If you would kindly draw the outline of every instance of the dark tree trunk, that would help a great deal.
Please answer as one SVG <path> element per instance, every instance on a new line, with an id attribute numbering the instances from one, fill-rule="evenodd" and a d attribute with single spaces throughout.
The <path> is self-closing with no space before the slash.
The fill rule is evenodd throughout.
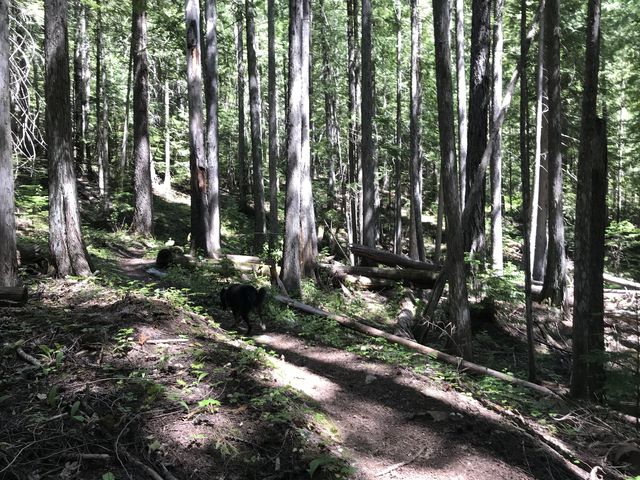
<path id="1" fill-rule="evenodd" d="M 132 41 L 129 54 L 129 64 L 127 80 L 127 89 L 125 101 L 125 113 L 123 125 L 123 135 L 121 145 L 119 172 L 118 171 L 119 179 L 119 188 L 122 192 L 124 182 L 125 172 L 127 165 L 128 128 L 129 126 L 129 116 L 131 92 L 132 77 L 133 69 L 133 54 L 134 50 Z"/>
<path id="2" fill-rule="evenodd" d="M 264 183 L 262 169 L 262 142 L 261 119 L 261 102 L 260 87 L 256 54 L 256 48 L 254 8 L 251 0 L 245 0 L 246 15 L 248 72 L 249 76 L 249 93 L 253 174 L 253 199 L 255 215 L 254 240 L 254 251 L 259 254 L 262 252 L 265 241 L 266 229 L 264 192 Z"/>
<path id="3" fill-rule="evenodd" d="M 87 33 L 87 7 L 83 1 L 77 1 L 77 20 L 75 40 L 74 67 L 75 113 L 75 149 L 76 157 L 75 159 L 78 172 L 85 171 L 90 174 L 91 165 L 87 153 L 87 140 L 89 105 L 89 58 L 88 60 L 89 47 Z"/>
<path id="4" fill-rule="evenodd" d="M 348 101 L 349 123 L 349 145 L 348 149 L 349 167 L 349 174 L 348 179 L 349 187 L 352 239 L 352 243 L 360 243 L 359 214 L 360 209 L 359 198 L 359 171 L 359 129 L 358 115 L 359 97 L 359 64 L 357 43 L 358 33 L 357 6 L 358 0 L 347 0 L 347 18 L 348 24 L 347 29 L 348 51 L 348 86 L 349 94 Z"/>
<path id="5" fill-rule="evenodd" d="M 301 151 L 300 172 L 300 259 L 303 276 L 315 279 L 314 265 L 317 254 L 317 236 L 315 224 L 315 217 L 312 187 L 312 171 L 310 147 L 311 134 L 310 97 L 310 61 L 311 21 L 310 0 L 303 0 L 302 32 L 301 49 Z"/>
<path id="6" fill-rule="evenodd" d="M 605 364 L 603 280 L 604 254 L 604 237 L 606 226 L 607 160 L 606 123 L 597 116 L 598 79 L 600 48 L 600 0 L 590 0 L 588 7 L 584 86 L 582 102 L 581 133 L 579 156 L 576 207 L 574 293 L 571 393 L 576 397 L 602 399 L 605 380 Z"/>
<path id="7" fill-rule="evenodd" d="M 425 261 L 424 240 L 422 225 L 422 178 L 421 133 L 421 108 L 422 100 L 420 80 L 420 64 L 419 60 L 420 40 L 420 19 L 418 9 L 417 0 L 411 0 L 411 73 L 409 133 L 410 137 L 410 252 L 410 258 Z"/>
<path id="8" fill-rule="evenodd" d="M 70 275 L 90 275 L 91 268 L 82 238 L 80 217 L 78 207 L 75 172 L 72 154 L 70 85 L 67 22 L 67 0 L 45 0 L 45 80 L 47 155 L 49 170 L 49 245 L 53 262 L 59 277 Z"/>
<path id="9" fill-rule="evenodd" d="M 449 303 L 451 323 L 456 327 L 455 338 L 459 352 L 466 359 L 472 359 L 471 328 L 465 275 L 464 254 L 458 182 L 455 164 L 454 123 L 450 41 L 449 42 L 450 20 L 450 7 L 449 0 L 434 0 L 433 5 L 438 113 L 438 121 L 444 195 L 447 199 L 445 206 L 447 222 L 447 262 L 450 266 L 449 275 L 450 296 Z"/>
<path id="10" fill-rule="evenodd" d="M 468 137 L 468 154 L 466 168 L 466 197 L 469 197 L 471 186 L 475 180 L 473 176 L 477 169 L 487 144 L 489 88 L 490 84 L 489 65 L 490 25 L 490 0 L 472 0 L 471 62 Z M 483 254 L 485 247 L 484 218 L 485 201 L 484 188 L 483 188 L 480 202 L 475 206 L 470 219 L 470 225 L 465 236 L 465 250 L 475 253 Z"/>
<path id="11" fill-rule="evenodd" d="M 561 147 L 561 106 L 560 83 L 560 23 L 559 0 L 548 0 L 545 9 L 545 61 L 549 75 L 548 84 L 549 100 L 549 128 L 548 147 L 549 185 L 548 254 L 543 289 L 541 294 L 542 298 L 549 298 L 554 305 L 560 305 L 564 303 L 566 292 L 566 268 L 562 185 L 563 181 Z"/>
<path id="12" fill-rule="evenodd" d="M 206 120 L 207 137 L 206 146 L 206 185 L 200 194 L 202 198 L 204 232 L 207 255 L 214 258 L 220 251 L 220 238 L 221 234 L 220 217 L 219 170 L 218 108 L 218 60 L 217 27 L 217 13 L 215 0 L 206 0 L 205 5 L 206 31 L 205 38 L 206 51 L 205 56 L 205 69 L 206 75 L 205 92 L 207 113 Z"/>
<path id="13" fill-rule="evenodd" d="M 394 211 L 395 215 L 394 230 L 394 251 L 397 255 L 402 253 L 402 150 L 402 104 L 401 100 L 402 80 L 402 67 L 401 60 L 402 42 L 401 5 L 400 0 L 395 0 L 396 26 L 396 120 L 395 143 L 396 152 L 394 160 L 395 206 Z"/>
<path id="14" fill-rule="evenodd" d="M 371 0 L 362 0 L 362 36 L 361 47 L 362 69 L 362 85 L 361 89 L 362 95 L 361 111 L 362 127 L 362 141 L 363 209 L 363 245 L 371 247 L 375 247 L 377 235 L 375 210 L 376 196 L 376 183 L 375 178 L 377 170 L 377 163 L 373 140 L 373 117 L 374 113 L 373 94 L 372 48 L 372 9 Z"/>
<path id="15" fill-rule="evenodd" d="M 527 338 L 528 366 L 528 380 L 532 382 L 536 381 L 536 362 L 533 332 L 533 313 L 532 306 L 530 256 L 531 258 L 531 237 L 529 233 L 529 220 L 531 213 L 530 175 L 529 154 L 529 143 L 528 128 L 529 124 L 528 101 L 528 85 L 526 71 L 526 62 L 523 61 L 520 73 L 521 77 L 520 92 L 520 126 L 519 137 L 521 174 L 524 218 L 523 223 L 523 261 L 525 273 L 525 315 Z M 525 46 L 526 42 L 526 19 L 527 15 L 526 0 L 521 0 L 520 45 L 520 54 L 522 59 L 526 58 Z"/>
<path id="16" fill-rule="evenodd" d="M 135 205 L 132 226 L 133 231 L 144 236 L 150 236 L 153 232 L 153 206 L 148 116 L 148 76 L 147 41 L 146 0 L 133 0 L 132 31 L 132 39 L 134 51 L 133 68 L 133 105 L 134 139 L 133 155 L 134 163 L 134 199 Z"/>
<path id="17" fill-rule="evenodd" d="M 247 200 L 247 179 L 246 156 L 245 117 L 245 97 L 244 62 L 243 29 L 242 8 L 238 6 L 236 22 L 236 54 L 237 84 L 236 89 L 237 95 L 238 117 L 237 151 L 238 161 L 238 171 L 239 201 L 241 210 L 248 211 Z"/>
<path id="18" fill-rule="evenodd" d="M 103 207 L 106 208 L 108 201 L 108 106 L 106 91 L 106 85 L 107 79 L 106 72 L 104 46 L 104 40 L 102 16 L 103 4 L 99 0 L 97 4 L 96 43 L 96 93 L 95 97 L 96 107 L 96 153 L 98 172 L 98 185 Z"/>
<path id="19" fill-rule="evenodd" d="M 276 17 L 275 4 L 275 0 L 268 0 L 268 65 L 269 137 L 269 189 L 270 197 L 269 226 L 268 230 L 269 234 L 268 241 L 270 251 L 274 251 L 279 243 L 278 239 L 279 235 L 278 212 L 278 168 L 279 150 L 277 116 L 277 96 L 276 73 L 275 34 L 275 21 Z"/>
<path id="20" fill-rule="evenodd" d="M 503 251 L 502 228 L 502 142 L 501 131 L 499 128 L 494 143 L 491 159 L 491 166 L 490 170 L 492 207 L 491 211 L 492 247 L 492 269 L 498 277 L 503 275 Z M 504 0 L 494 0 L 493 54 L 493 80 L 492 125 L 500 113 L 502 100 L 502 68 L 503 46 L 503 31 L 502 24 L 504 4 Z"/>
<path id="21" fill-rule="evenodd" d="M 3 185 L 0 189 L 0 287 L 14 287 L 18 285 L 15 213 L 14 192 L 14 181 L 12 161 L 11 116 L 11 104 L 10 95 L 11 89 L 9 56 L 10 58 L 9 27 L 8 2 L 3 0 L 0 4 L 0 185 Z"/>
<path id="22" fill-rule="evenodd" d="M 187 78 L 189 117 L 190 172 L 191 206 L 191 248 L 192 252 L 199 250 L 207 251 L 206 227 L 204 221 L 208 207 L 206 203 L 207 175 L 203 129 L 202 84 L 200 28 L 200 9 L 198 0 L 187 0 L 185 8 L 186 32 Z"/>
<path id="23" fill-rule="evenodd" d="M 301 174 L 300 170 L 301 154 L 301 133 L 302 126 L 301 117 L 302 71 L 301 67 L 303 0 L 289 0 L 289 53 L 288 148 L 287 187 L 285 207 L 285 233 L 283 253 L 282 280 L 285 287 L 290 295 L 298 295 L 301 287 L 300 251 L 300 186 Z"/>

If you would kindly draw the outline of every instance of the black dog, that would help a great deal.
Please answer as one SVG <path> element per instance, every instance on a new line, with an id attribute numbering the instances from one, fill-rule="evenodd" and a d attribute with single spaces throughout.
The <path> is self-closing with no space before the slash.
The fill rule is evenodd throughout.
<path id="1" fill-rule="evenodd" d="M 262 316 L 262 311 L 267 292 L 265 288 L 257 289 L 250 285 L 235 284 L 223 289 L 220 293 L 220 301 L 223 309 L 231 308 L 235 319 L 234 328 L 239 322 L 241 316 L 247 325 L 247 335 L 251 335 L 252 325 L 249 318 L 250 310 L 255 310 L 259 317 L 259 325 L 264 332 L 265 328 Z"/>
<path id="2" fill-rule="evenodd" d="M 167 248 L 162 248 L 158 253 L 156 259 L 156 267 L 163 270 L 167 268 L 172 262 L 173 264 L 174 256 L 173 251 Z"/>

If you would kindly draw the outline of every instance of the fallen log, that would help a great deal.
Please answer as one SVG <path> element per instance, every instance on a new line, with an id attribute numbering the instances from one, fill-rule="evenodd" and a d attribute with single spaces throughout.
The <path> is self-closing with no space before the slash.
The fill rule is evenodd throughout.
<path id="1" fill-rule="evenodd" d="M 603 276 L 604 281 L 610 283 L 625 287 L 636 290 L 640 290 L 640 283 L 634 282 L 630 280 L 619 277 L 616 277 L 610 274 L 604 273 Z"/>
<path id="2" fill-rule="evenodd" d="M 442 265 L 419 261 L 379 249 L 372 248 L 357 244 L 353 244 L 350 248 L 352 253 L 358 257 L 365 258 L 390 266 L 397 266 L 419 270 L 438 271 L 442 269 Z"/>
<path id="3" fill-rule="evenodd" d="M 335 321 L 344 327 L 371 336 L 384 338 L 389 341 L 406 347 L 422 354 L 428 357 L 455 365 L 459 368 L 468 370 L 472 372 L 484 375 L 488 375 L 504 381 L 531 389 L 542 395 L 560 398 L 560 395 L 547 388 L 468 361 L 456 356 L 445 353 L 409 340 L 357 322 L 345 316 L 330 313 L 297 301 L 288 297 L 277 295 L 274 298 L 278 301 L 305 312 L 329 318 Z"/>
<path id="4" fill-rule="evenodd" d="M 333 264 L 324 264 L 320 266 L 329 269 L 334 275 L 343 276 L 350 275 L 398 281 L 405 281 L 427 288 L 431 288 L 435 282 L 437 274 L 431 271 L 407 269 L 396 269 L 375 267 L 353 266 L 348 266 Z"/>
<path id="5" fill-rule="evenodd" d="M 405 292 L 403 299 L 400 303 L 400 311 L 396 318 L 396 325 L 395 334 L 404 337 L 414 339 L 413 329 L 415 325 L 416 309 L 416 302 L 414 293 L 408 289 Z"/>
<path id="6" fill-rule="evenodd" d="M 394 281 L 386 279 L 372 278 L 360 275 L 339 274 L 334 276 L 338 281 L 357 289 L 363 289 L 370 290 L 392 288 L 397 284 Z"/>
<path id="7" fill-rule="evenodd" d="M 23 286 L 18 286 L 16 287 L 0 287 L 0 306 L 19 306 L 23 305 L 27 302 L 28 296 L 27 288 Z"/>

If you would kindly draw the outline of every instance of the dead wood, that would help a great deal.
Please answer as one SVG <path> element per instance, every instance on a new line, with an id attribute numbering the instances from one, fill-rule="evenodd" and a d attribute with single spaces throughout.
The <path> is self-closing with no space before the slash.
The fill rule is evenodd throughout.
<path id="1" fill-rule="evenodd" d="M 395 334 L 409 338 L 414 339 L 413 329 L 415 325 L 416 309 L 414 292 L 408 289 L 407 289 L 403 298 L 400 304 L 400 311 L 396 318 L 396 327 Z"/>
<path id="2" fill-rule="evenodd" d="M 353 244 L 351 247 L 351 252 L 358 257 L 365 258 L 390 266 L 397 266 L 419 270 L 424 270 L 436 272 L 442 269 L 442 265 L 419 261 L 415 260 L 383 250 L 362 246 L 364 245 Z"/>
<path id="3" fill-rule="evenodd" d="M 21 348 L 17 347 L 16 352 L 17 356 L 23 360 L 38 368 L 42 368 L 42 365 L 37 359 L 30 355 L 25 352 Z"/>
<path id="4" fill-rule="evenodd" d="M 322 267 L 330 269 L 331 273 L 343 277 L 347 275 L 362 276 L 372 278 L 383 279 L 397 281 L 405 281 L 424 288 L 432 288 L 438 275 L 431 271 L 407 269 L 356 266 L 347 266 L 335 264 L 323 264 Z"/>
<path id="5" fill-rule="evenodd" d="M 528 438 L 530 442 L 539 447 L 546 453 L 563 466 L 566 470 L 577 478 L 582 479 L 590 478 L 590 473 L 593 469 L 588 472 L 572 462 L 581 457 L 565 443 L 551 435 L 546 431 L 541 431 L 531 422 L 522 417 L 521 415 L 507 409 L 503 408 L 496 404 L 491 403 L 488 406 L 514 422 L 513 427 L 520 433 Z M 617 472 L 607 467 L 600 467 L 608 474 L 607 478 L 611 478 L 620 479 L 625 478 Z M 590 463 L 597 463 L 597 459 L 589 458 Z"/>
<path id="6" fill-rule="evenodd" d="M 23 286 L 17 286 L 15 287 L 0 287 L 0 306 L 19 306 L 23 305 L 27 302 L 28 296 L 27 288 Z"/>
<path id="7" fill-rule="evenodd" d="M 610 274 L 604 273 L 603 278 L 606 282 L 629 288 L 636 290 L 640 290 L 640 283 L 634 282 L 630 280 L 619 277 L 616 277 Z"/>
<path id="8" fill-rule="evenodd" d="M 412 341 L 357 322 L 347 317 L 330 313 L 294 300 L 288 297 L 278 295 L 273 298 L 281 302 L 305 312 L 329 318 L 337 322 L 342 326 L 371 336 L 384 338 L 393 343 L 399 344 L 418 352 L 428 357 L 455 365 L 461 369 L 484 375 L 488 375 L 497 378 L 506 382 L 518 385 L 531 389 L 542 395 L 560 398 L 558 394 L 547 388 L 494 370 L 465 360 L 460 357 L 454 356 L 417 343 Z"/>
<path id="9" fill-rule="evenodd" d="M 377 290 L 389 288 L 393 288 L 395 286 L 395 282 L 391 280 L 378 278 L 372 278 L 364 276 L 346 275 L 343 279 L 345 283 L 353 286 L 357 288 L 371 290 Z"/>

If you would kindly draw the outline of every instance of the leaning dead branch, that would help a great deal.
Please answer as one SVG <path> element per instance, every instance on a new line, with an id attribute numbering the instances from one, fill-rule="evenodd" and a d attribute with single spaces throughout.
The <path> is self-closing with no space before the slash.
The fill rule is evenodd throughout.
<path id="1" fill-rule="evenodd" d="M 459 357 L 445 353 L 409 340 L 357 322 L 347 317 L 331 313 L 305 304 L 284 296 L 278 295 L 273 297 L 278 301 L 305 312 L 332 319 L 344 327 L 371 336 L 384 338 L 389 341 L 407 347 L 428 357 L 455 365 L 461 369 L 484 375 L 488 375 L 504 381 L 531 389 L 544 396 L 560 398 L 558 394 L 547 388 L 494 370 L 465 360 Z"/>

